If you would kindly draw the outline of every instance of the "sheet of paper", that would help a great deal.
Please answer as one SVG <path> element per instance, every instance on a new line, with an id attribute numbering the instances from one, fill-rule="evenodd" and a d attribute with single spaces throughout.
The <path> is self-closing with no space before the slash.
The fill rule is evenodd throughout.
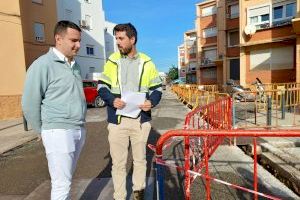
<path id="1" fill-rule="evenodd" d="M 141 110 L 139 107 L 139 105 L 143 104 L 145 101 L 145 93 L 132 92 L 124 91 L 121 98 L 126 104 L 126 106 L 122 109 L 117 109 L 116 114 L 119 115 L 135 118 L 138 116 L 141 111 Z"/>

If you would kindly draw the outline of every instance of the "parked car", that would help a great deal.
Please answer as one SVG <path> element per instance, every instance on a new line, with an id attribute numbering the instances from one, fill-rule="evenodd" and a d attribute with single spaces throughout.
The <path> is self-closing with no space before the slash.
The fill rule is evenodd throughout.
<path id="1" fill-rule="evenodd" d="M 103 107 L 105 106 L 105 102 L 102 100 L 98 94 L 97 88 L 98 84 L 98 82 L 94 80 L 83 80 L 83 87 L 86 100 L 87 104 L 98 108 L 99 107 Z"/>
<path id="2" fill-rule="evenodd" d="M 182 85 L 180 84 L 184 84 L 186 83 L 181 80 L 182 79 L 177 79 L 175 80 L 174 80 L 170 83 L 173 85 L 177 84 Z"/>

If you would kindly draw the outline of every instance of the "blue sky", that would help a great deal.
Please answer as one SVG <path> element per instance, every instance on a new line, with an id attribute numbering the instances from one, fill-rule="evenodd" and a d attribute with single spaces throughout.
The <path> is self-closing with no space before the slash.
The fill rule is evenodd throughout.
<path id="1" fill-rule="evenodd" d="M 194 23 L 196 16 L 196 8 L 195 4 L 200 2 L 203 0 L 163 0 L 159 1 L 143 0 L 128 0 L 124 1 L 118 0 L 103 0 L 103 7 L 106 20 L 115 23 L 125 23 L 130 22 L 135 26 L 138 32 L 138 41 L 137 46 L 138 50 L 147 54 L 152 58 L 159 71 L 168 72 L 169 67 L 173 64 L 177 66 L 177 48 L 183 41 L 183 33 L 188 30 L 194 29 Z"/>

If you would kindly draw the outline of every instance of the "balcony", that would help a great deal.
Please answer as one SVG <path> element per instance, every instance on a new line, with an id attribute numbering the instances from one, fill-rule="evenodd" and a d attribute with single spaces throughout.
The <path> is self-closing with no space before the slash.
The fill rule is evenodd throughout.
<path id="1" fill-rule="evenodd" d="M 232 19 L 239 18 L 239 13 L 232 13 L 234 14 L 227 13 L 226 15 L 227 19 Z"/>
<path id="2" fill-rule="evenodd" d="M 292 23 L 292 19 L 290 18 L 286 19 L 284 19 L 273 21 L 271 24 L 268 22 L 256 25 L 255 24 L 256 30 L 262 30 L 266 29 L 279 27 L 287 25 L 291 25 Z"/>
<path id="3" fill-rule="evenodd" d="M 200 68 L 208 67 L 213 66 L 215 66 L 215 61 L 211 60 L 208 58 L 203 58 L 205 59 L 201 60 Z"/>
<path id="4" fill-rule="evenodd" d="M 197 57 L 196 53 L 190 53 L 188 58 L 191 59 L 196 59 L 196 55 Z"/>

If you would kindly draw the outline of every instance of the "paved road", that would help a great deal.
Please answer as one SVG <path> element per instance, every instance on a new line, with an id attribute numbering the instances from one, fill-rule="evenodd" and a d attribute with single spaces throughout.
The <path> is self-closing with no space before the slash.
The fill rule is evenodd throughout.
<path id="1" fill-rule="evenodd" d="M 43 182 L 49 179 L 47 168 L 47 163 L 45 157 L 44 149 L 41 141 L 36 141 L 36 140 L 26 144 L 22 147 L 1 155 L 0 160 L 0 194 L 28 194 Z M 90 108 L 89 111 L 89 118 L 94 118 L 99 117 L 99 121 L 93 120 L 87 123 L 88 136 L 78 165 L 78 169 L 75 174 L 75 178 L 90 178 L 99 176 L 108 177 L 110 176 L 110 170 L 108 165 L 110 161 L 108 153 L 107 131 L 106 128 L 107 124 L 104 120 L 105 114 L 105 108 L 98 109 Z"/>
<path id="2" fill-rule="evenodd" d="M 41 141 L 34 140 L 4 154 L 0 155 L 0 199 L 13 199 L 25 197 L 41 184 L 50 179 L 47 168 L 47 162 L 45 156 L 44 149 Z M 83 180 L 111 178 L 111 159 L 109 155 L 109 149 L 107 135 L 106 108 L 102 108 L 98 109 L 94 108 L 89 108 L 87 118 L 87 139 L 80 158 L 77 169 L 74 176 L 74 180 Z M 155 109 L 153 111 L 154 120 L 152 122 L 153 128 L 150 135 L 148 143 L 155 144 L 161 133 L 173 128 L 181 128 L 183 124 L 185 115 L 189 109 L 182 107 L 181 103 L 176 100 L 173 95 L 169 93 L 165 93 L 161 104 Z M 147 177 L 154 177 L 151 164 L 152 166 L 153 152 L 148 149 L 147 155 L 148 165 Z M 132 165 L 128 163 L 127 170 L 130 176 L 132 172 Z M 132 160 L 131 154 L 128 159 Z M 21 125 L 19 128 L 22 129 Z"/>

